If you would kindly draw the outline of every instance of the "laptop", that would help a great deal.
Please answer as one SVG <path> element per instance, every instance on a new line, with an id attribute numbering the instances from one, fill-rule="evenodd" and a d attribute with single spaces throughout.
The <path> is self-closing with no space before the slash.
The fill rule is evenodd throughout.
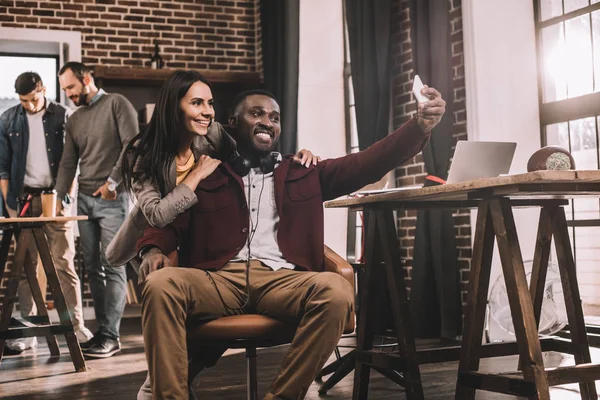
<path id="1" fill-rule="evenodd" d="M 512 162 L 516 147 L 516 142 L 495 142 L 473 141 L 458 141 L 450 168 L 447 183 L 448 184 L 486 178 L 496 177 L 502 174 L 508 174 Z"/>

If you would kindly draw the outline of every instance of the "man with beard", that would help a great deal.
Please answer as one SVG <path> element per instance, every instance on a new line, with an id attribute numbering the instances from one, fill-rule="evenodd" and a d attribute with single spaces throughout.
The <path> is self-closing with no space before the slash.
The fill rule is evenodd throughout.
<path id="1" fill-rule="evenodd" d="M 353 305 L 354 294 L 351 285 L 339 275 L 323 271 L 324 253 L 323 202 L 352 192 L 383 177 L 386 173 L 417 154 L 428 141 L 430 132 L 445 112 L 445 102 L 434 88 L 424 88 L 423 93 L 431 99 L 420 105 L 416 116 L 387 137 L 362 152 L 323 161 L 308 169 L 291 163 L 291 157 L 273 153 L 281 132 L 280 109 L 274 97 L 266 91 L 243 92 L 234 104 L 234 113 L 229 122 L 234 129 L 239 153 L 232 162 L 224 163 L 197 186 L 198 203 L 181 215 L 168 227 L 147 229 L 137 245 L 141 257 L 140 280 L 145 282 L 143 290 L 142 325 L 154 399 L 186 399 L 188 395 L 188 374 L 186 336 L 186 320 L 204 321 L 235 314 L 252 313 L 265 315 L 298 325 L 294 339 L 265 399 L 303 399 L 314 378 L 336 346 Z M 172 268 L 166 256 L 178 247 L 182 268 Z"/>
<path id="2" fill-rule="evenodd" d="M 41 213 L 41 192 L 53 190 L 63 149 L 65 123 L 71 113 L 70 109 L 47 98 L 46 89 L 39 74 L 35 72 L 24 72 L 18 76 L 15 82 L 15 88 L 20 104 L 10 108 L 0 116 L 0 187 L 9 217 L 17 217 L 17 200 L 32 195 L 31 214 L 38 217 Z M 72 221 L 65 224 L 49 224 L 44 227 L 59 279 L 78 340 L 82 343 L 89 341 L 93 335 L 84 325 L 80 284 L 74 265 L 74 256 L 75 250 Z M 24 273 L 19 282 L 18 292 L 21 316 L 25 319 L 37 313 L 29 284 Z M 37 341 L 36 337 L 7 340 L 6 345 L 9 354 L 19 353 L 36 345 Z M 40 287 L 45 296 L 46 280 L 37 250 L 34 246 L 30 253 L 28 262 L 33 262 L 40 278 Z M 64 215 L 70 215 L 70 209 L 67 205 Z"/>
<path id="3" fill-rule="evenodd" d="M 85 356 L 107 358 L 120 351 L 119 328 L 126 301 L 126 273 L 123 267 L 113 267 L 106 261 L 105 250 L 120 227 L 128 211 L 128 197 L 121 184 L 122 176 L 120 169 L 122 153 L 129 142 L 138 133 L 137 114 L 131 103 L 122 95 L 109 93 L 97 88 L 89 68 L 78 62 L 68 62 L 61 68 L 58 75 L 61 88 L 78 108 L 69 119 L 66 125 L 64 150 L 60 164 L 56 187 L 59 198 L 65 195 L 79 165 L 77 209 L 79 215 L 87 216 L 88 220 L 78 222 L 82 252 L 92 294 L 98 329 L 93 338 L 83 348 Z"/>

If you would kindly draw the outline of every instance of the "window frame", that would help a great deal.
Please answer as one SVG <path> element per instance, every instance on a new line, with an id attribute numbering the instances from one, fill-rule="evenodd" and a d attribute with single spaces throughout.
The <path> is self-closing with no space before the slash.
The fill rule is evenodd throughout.
<path id="1" fill-rule="evenodd" d="M 544 103 L 543 98 L 544 82 L 543 49 L 541 35 L 542 29 L 571 19 L 582 15 L 589 14 L 600 9 L 600 2 L 592 4 L 578 10 L 573 11 L 558 17 L 554 17 L 542 22 L 540 21 L 541 15 L 541 9 L 540 2 L 543 0 L 533 0 L 534 7 L 535 29 L 537 55 L 538 83 L 538 91 L 541 131 L 540 133 L 542 146 L 546 146 L 545 126 L 561 122 L 566 122 L 573 120 L 600 115 L 600 92 L 597 92 L 573 98 Z M 564 10 L 564 4 L 565 0 L 562 0 Z"/>
<path id="2" fill-rule="evenodd" d="M 600 91 L 572 98 L 548 102 L 544 102 L 544 81 L 546 72 L 544 66 L 544 50 L 542 40 L 542 30 L 547 27 L 555 25 L 583 15 L 590 14 L 590 33 L 592 41 L 592 69 L 594 64 L 593 29 L 591 14 L 595 11 L 600 10 L 600 2 L 591 5 L 591 0 L 587 6 L 541 22 L 541 0 L 533 0 L 537 58 L 539 114 L 540 120 L 540 137 L 542 147 L 547 145 L 547 135 L 546 130 L 547 126 L 558 123 L 566 123 L 569 127 L 568 135 L 570 140 L 570 121 L 591 117 L 595 118 L 597 155 L 600 159 L 599 123 L 600 109 Z M 573 218 L 567 221 L 567 225 L 572 228 L 573 251 L 575 260 L 577 260 L 575 228 L 580 227 L 591 227 L 600 226 L 600 219 L 577 219 Z M 594 70 L 593 75 L 594 81 L 600 80 L 600 76 L 596 76 Z M 572 201 L 570 206 L 573 217 L 575 209 Z M 564 12 L 565 0 L 562 0 L 562 6 Z"/>

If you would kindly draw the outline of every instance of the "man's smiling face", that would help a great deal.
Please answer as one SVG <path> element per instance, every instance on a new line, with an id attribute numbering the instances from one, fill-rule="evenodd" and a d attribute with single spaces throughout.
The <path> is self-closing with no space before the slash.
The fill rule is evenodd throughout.
<path id="1" fill-rule="evenodd" d="M 278 104 L 275 100 L 268 96 L 260 94 L 254 94 L 249 96 L 238 106 L 237 115 L 237 140 L 239 144 L 249 150 L 256 151 L 263 154 L 273 151 L 276 147 L 281 133 L 280 114 L 280 108 Z"/>

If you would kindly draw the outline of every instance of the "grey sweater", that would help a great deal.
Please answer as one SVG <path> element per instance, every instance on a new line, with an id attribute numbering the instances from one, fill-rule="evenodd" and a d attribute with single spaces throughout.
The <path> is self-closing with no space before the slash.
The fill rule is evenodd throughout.
<path id="1" fill-rule="evenodd" d="M 66 124 L 64 149 L 60 164 L 55 188 L 59 199 L 62 199 L 69 189 L 77 171 L 77 166 L 79 161 L 80 174 L 78 180 L 80 192 L 90 196 L 110 178 L 119 184 L 118 191 L 122 190 L 121 158 L 124 150 L 129 142 L 138 132 L 137 114 L 132 104 L 123 96 L 119 94 L 105 94 L 89 106 L 81 107 L 75 111 Z"/>

